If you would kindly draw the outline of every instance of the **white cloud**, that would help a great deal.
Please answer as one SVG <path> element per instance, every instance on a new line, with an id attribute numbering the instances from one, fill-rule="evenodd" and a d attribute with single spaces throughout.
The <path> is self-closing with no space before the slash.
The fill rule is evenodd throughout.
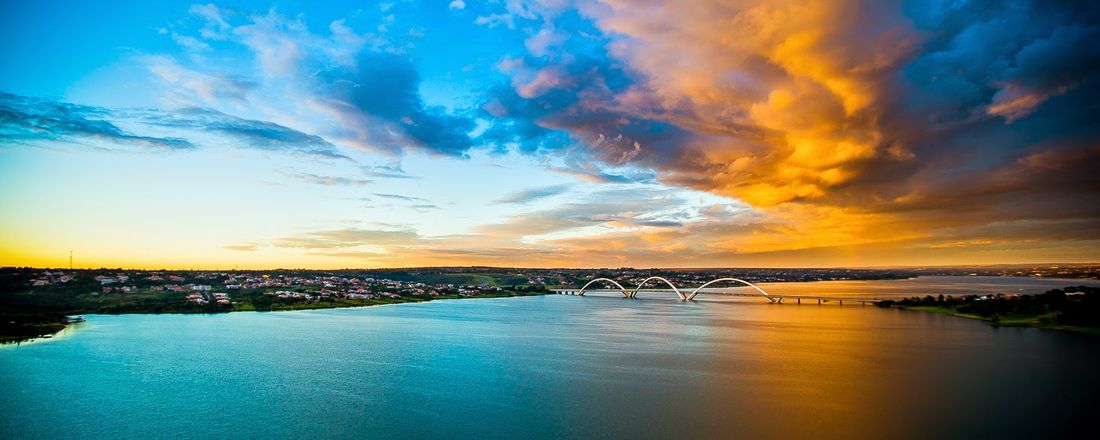
<path id="1" fill-rule="evenodd" d="M 189 12 L 193 15 L 203 18 L 205 22 L 204 27 L 200 30 L 200 34 L 203 38 L 208 39 L 220 40 L 226 38 L 226 33 L 231 27 L 224 17 L 226 13 L 213 4 L 207 4 L 203 5 L 195 4 L 190 7 Z"/>
<path id="2" fill-rule="evenodd" d="M 485 25 L 489 27 L 495 27 L 499 25 L 503 25 L 511 29 L 515 27 L 513 15 L 509 14 L 491 14 L 487 16 L 480 16 L 475 19 L 475 24 L 481 25 Z"/>

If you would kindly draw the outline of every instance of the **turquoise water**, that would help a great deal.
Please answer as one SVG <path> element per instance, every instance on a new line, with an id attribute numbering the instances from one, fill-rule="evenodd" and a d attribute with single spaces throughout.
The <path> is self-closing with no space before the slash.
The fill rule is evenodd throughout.
<path id="1" fill-rule="evenodd" d="M 210 315 L 150 315 L 88 316 L 88 322 L 53 340 L 0 348 L 0 438 L 693 438 L 989 438 L 1050 438 L 1083 429 L 1100 402 L 1098 338 L 1035 329 L 993 328 L 982 323 L 930 314 L 856 306 L 770 305 L 757 300 L 710 297 L 692 304 L 656 297 L 640 298 L 555 296 L 447 301 L 340 310 Z"/>

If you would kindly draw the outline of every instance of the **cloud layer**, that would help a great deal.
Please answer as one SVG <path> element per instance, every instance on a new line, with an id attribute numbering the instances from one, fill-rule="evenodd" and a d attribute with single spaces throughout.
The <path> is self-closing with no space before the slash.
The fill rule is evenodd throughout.
<path id="1" fill-rule="evenodd" d="M 532 9 L 540 30 L 529 33 L 527 56 L 503 61 L 500 68 L 512 77 L 512 85 L 486 99 L 483 110 L 496 117 L 497 127 L 528 151 L 554 144 L 563 132 L 583 146 L 586 155 L 604 164 L 631 165 L 657 170 L 659 180 L 741 199 L 792 230 L 771 248 L 807 248 L 911 239 L 935 242 L 964 232 L 1007 240 L 1002 226 L 1062 220 L 1044 227 L 1061 228 L 1064 239 L 1091 242 L 1100 218 L 1100 182 L 1092 170 L 1100 161 L 1096 103 L 1100 93 L 1097 77 L 1100 49 L 1088 42 L 1100 35 L 1100 8 L 1088 2 L 1066 2 L 1053 6 L 1039 2 L 892 2 L 706 1 L 687 7 L 671 2 L 613 0 L 571 3 L 541 2 Z M 571 23 L 571 7 L 595 24 L 605 43 L 594 47 L 583 32 L 546 39 Z M 1039 232 L 1012 228 L 1017 239 Z"/>
<path id="2" fill-rule="evenodd" d="M 586 264 L 713 265 L 792 261 L 812 265 L 909 261 L 964 260 L 986 254 L 1009 260 L 1090 255 L 1100 250 L 1100 80 L 1100 7 L 1094 2 L 705 0 L 686 4 L 648 0 L 510 0 L 502 2 L 388 3 L 333 19 L 277 10 L 242 11 L 211 4 L 190 6 L 187 18 L 158 29 L 176 53 L 130 53 L 125 63 L 140 70 L 152 91 L 144 106 L 110 107 L 0 93 L 0 144 L 50 147 L 69 143 L 103 149 L 174 151 L 226 147 L 285 153 L 316 161 L 284 172 L 287 181 L 317 191 L 364 191 L 344 199 L 429 213 L 468 202 L 439 196 L 425 182 L 438 173 L 406 174 L 401 162 L 410 157 L 454 164 L 505 156 L 529 161 L 531 170 L 575 182 L 515 180 L 510 192 L 469 185 L 486 192 L 483 209 L 507 214 L 459 233 L 432 237 L 411 226 L 306 228 L 274 237 L 247 237 L 224 248 L 258 254 L 274 248 L 390 265 L 411 261 L 445 264 Z M 690 190 L 708 193 L 710 200 L 686 200 Z M 481 176 L 459 172 L 453 179 L 477 182 Z"/>

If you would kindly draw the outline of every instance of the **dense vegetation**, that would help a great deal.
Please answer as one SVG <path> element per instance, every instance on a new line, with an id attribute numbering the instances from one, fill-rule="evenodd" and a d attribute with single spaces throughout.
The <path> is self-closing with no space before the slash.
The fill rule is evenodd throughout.
<path id="1" fill-rule="evenodd" d="M 68 324 L 68 320 L 64 314 L 50 313 L 24 313 L 9 311 L 4 311 L 0 316 L 0 343 L 14 342 L 44 336 L 51 335 L 60 331 Z"/>
<path id="2" fill-rule="evenodd" d="M 1100 288 L 1083 286 L 1076 286 L 1060 289 L 1055 289 L 1036 295 L 1004 296 L 1006 295 L 984 296 L 973 295 L 961 297 L 928 296 L 884 301 L 877 304 L 882 307 L 901 307 L 909 309 L 937 312 L 958 316 L 985 320 L 996 325 L 1020 325 L 1074 330 L 1089 333 L 1100 333 Z"/>

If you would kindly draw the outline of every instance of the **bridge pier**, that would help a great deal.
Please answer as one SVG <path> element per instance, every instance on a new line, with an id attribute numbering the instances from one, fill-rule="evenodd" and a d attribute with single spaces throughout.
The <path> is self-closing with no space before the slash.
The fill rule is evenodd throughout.
<path id="1" fill-rule="evenodd" d="M 800 305 L 801 302 L 801 298 L 800 297 L 796 299 L 797 302 L 796 303 Z"/>

